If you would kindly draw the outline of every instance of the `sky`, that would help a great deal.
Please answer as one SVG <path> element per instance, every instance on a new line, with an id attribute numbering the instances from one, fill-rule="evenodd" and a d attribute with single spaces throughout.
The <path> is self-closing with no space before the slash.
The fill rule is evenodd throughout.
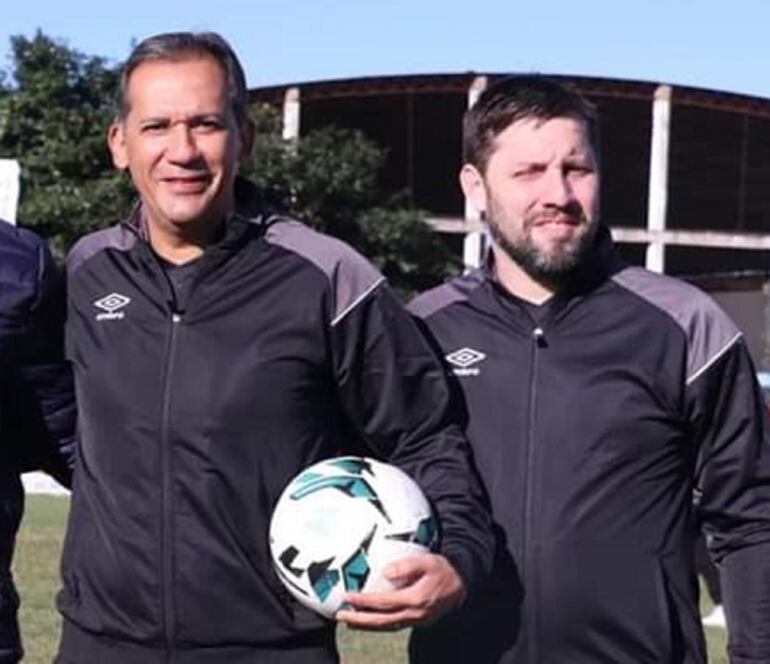
<path id="1" fill-rule="evenodd" d="M 104 56 L 115 62 L 125 60 L 134 41 L 159 32 L 182 30 L 214 30 L 226 36 L 242 59 L 250 87 L 367 76 L 475 71 L 484 73 L 525 72 L 598 76 L 684 85 L 770 97 L 770 0 L 529 0 L 426 0 L 371 2 L 367 0 L 189 0 L 182 2 L 167 0 L 77 0 L 70 2 L 47 0 L 2 0 L 0 15 L 0 69 L 9 69 L 10 35 L 33 35 L 38 28 L 83 53 Z"/>

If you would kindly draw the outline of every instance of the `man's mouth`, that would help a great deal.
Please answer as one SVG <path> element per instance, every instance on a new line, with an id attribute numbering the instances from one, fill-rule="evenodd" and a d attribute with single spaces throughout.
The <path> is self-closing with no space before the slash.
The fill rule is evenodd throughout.
<path id="1" fill-rule="evenodd" d="M 539 217 L 535 218 L 533 225 L 537 227 L 542 226 L 566 226 L 573 227 L 578 226 L 584 221 L 580 217 L 560 215 L 562 216 L 555 216 Z"/>
<path id="2" fill-rule="evenodd" d="M 165 186 L 175 193 L 184 194 L 191 194 L 200 193 L 208 187 L 210 180 L 209 174 L 201 174 L 199 175 L 163 177 L 161 180 Z"/>

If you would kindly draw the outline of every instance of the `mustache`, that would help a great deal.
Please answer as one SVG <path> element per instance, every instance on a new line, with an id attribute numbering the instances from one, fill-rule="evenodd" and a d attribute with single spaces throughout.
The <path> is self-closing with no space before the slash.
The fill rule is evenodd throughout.
<path id="1" fill-rule="evenodd" d="M 571 203 L 561 207 L 557 207 L 553 206 L 528 216 L 527 221 L 532 225 L 537 225 L 552 222 L 558 222 L 580 224 L 588 223 L 588 218 L 583 209 L 578 203 Z"/>

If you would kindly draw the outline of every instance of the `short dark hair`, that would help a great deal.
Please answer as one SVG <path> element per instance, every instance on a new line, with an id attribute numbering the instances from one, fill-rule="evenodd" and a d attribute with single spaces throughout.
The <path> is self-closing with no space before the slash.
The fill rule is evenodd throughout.
<path id="1" fill-rule="evenodd" d="M 582 120 L 586 126 L 590 143 L 598 158 L 599 152 L 598 121 L 594 106 L 572 88 L 540 75 L 518 75 L 505 78 L 495 83 L 482 92 L 474 106 L 465 113 L 463 124 L 463 161 L 474 166 L 483 174 L 493 150 L 494 141 L 499 134 L 516 121 L 529 118 L 544 120 L 569 116 Z"/>
<path id="2" fill-rule="evenodd" d="M 131 74 L 142 63 L 150 61 L 178 61 L 193 57 L 209 57 L 214 59 L 225 72 L 229 107 L 239 125 L 248 120 L 248 95 L 244 71 L 233 49 L 223 37 L 213 32 L 175 32 L 155 35 L 144 40 L 135 47 L 122 68 L 116 104 L 118 119 L 124 120 L 129 111 L 128 87 Z"/>

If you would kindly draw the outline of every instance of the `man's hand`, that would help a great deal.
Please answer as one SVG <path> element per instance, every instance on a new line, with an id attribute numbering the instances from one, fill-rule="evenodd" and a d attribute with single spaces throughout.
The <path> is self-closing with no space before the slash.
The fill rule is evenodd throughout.
<path id="1" fill-rule="evenodd" d="M 384 576 L 398 588 L 394 591 L 353 593 L 347 595 L 346 600 L 352 610 L 339 610 L 336 615 L 336 620 L 356 629 L 391 631 L 434 621 L 444 613 L 458 606 L 465 599 L 465 589 L 463 581 L 455 569 L 444 556 L 433 554 L 416 554 L 392 563 L 385 568 Z"/>

